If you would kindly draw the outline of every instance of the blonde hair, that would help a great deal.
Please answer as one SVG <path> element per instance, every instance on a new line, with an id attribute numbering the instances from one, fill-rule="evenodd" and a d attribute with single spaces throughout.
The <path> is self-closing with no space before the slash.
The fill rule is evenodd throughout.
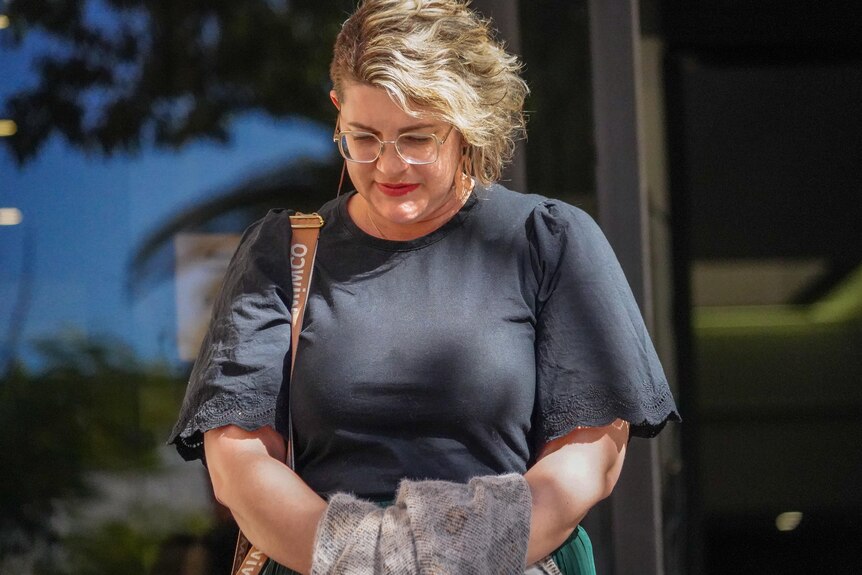
<path id="1" fill-rule="evenodd" d="M 337 96 L 343 100 L 345 83 L 353 82 L 364 83 L 385 89 L 397 104 L 410 114 L 427 113 L 456 127 L 465 141 L 464 168 L 466 173 L 486 185 L 498 179 L 504 165 L 511 159 L 516 139 L 524 136 L 523 103 L 529 89 L 519 74 L 521 65 L 517 57 L 506 52 L 503 46 L 494 40 L 489 23 L 468 8 L 469 0 L 363 0 L 344 24 L 336 40 L 330 74 Z"/>

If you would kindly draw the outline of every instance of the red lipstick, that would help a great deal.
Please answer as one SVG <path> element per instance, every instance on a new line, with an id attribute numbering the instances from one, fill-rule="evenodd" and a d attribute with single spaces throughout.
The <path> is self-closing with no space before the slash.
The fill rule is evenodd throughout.
<path id="1" fill-rule="evenodd" d="M 397 197 L 405 195 L 413 191 L 419 187 L 419 184 L 392 184 L 379 182 L 375 182 L 379 190 L 386 195 L 392 197 Z"/>

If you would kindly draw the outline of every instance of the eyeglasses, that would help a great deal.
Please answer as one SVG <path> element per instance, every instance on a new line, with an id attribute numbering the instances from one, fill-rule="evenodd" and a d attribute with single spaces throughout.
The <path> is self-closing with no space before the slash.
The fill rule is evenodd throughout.
<path id="1" fill-rule="evenodd" d="M 339 124 L 337 123 L 333 141 L 337 143 L 341 155 L 348 161 L 366 164 L 376 162 L 380 156 L 386 144 L 393 144 L 398 155 L 404 162 L 414 165 L 422 165 L 434 163 L 438 159 L 440 146 L 445 143 L 455 126 L 451 126 L 441 140 L 436 134 L 405 133 L 400 135 L 394 140 L 386 141 L 382 140 L 372 133 L 361 131 L 338 131 Z"/>

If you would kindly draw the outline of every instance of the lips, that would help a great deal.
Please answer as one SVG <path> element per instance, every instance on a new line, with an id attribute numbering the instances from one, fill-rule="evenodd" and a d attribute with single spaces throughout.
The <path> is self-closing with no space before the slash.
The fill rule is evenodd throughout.
<path id="1" fill-rule="evenodd" d="M 395 183 L 389 183 L 375 182 L 379 190 L 386 195 L 392 197 L 397 197 L 405 195 L 413 191 L 419 187 L 419 184 Z"/>

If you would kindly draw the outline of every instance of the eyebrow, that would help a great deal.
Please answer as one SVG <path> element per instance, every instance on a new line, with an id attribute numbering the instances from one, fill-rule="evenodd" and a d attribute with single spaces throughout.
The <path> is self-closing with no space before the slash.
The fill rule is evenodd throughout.
<path id="1" fill-rule="evenodd" d="M 421 123 L 408 126 L 404 128 L 399 132 L 406 133 L 417 130 L 431 128 L 437 128 L 436 124 L 428 123 Z M 352 128 L 377 134 L 377 133 L 381 133 L 369 126 L 356 122 L 348 122 L 347 125 Z"/>

